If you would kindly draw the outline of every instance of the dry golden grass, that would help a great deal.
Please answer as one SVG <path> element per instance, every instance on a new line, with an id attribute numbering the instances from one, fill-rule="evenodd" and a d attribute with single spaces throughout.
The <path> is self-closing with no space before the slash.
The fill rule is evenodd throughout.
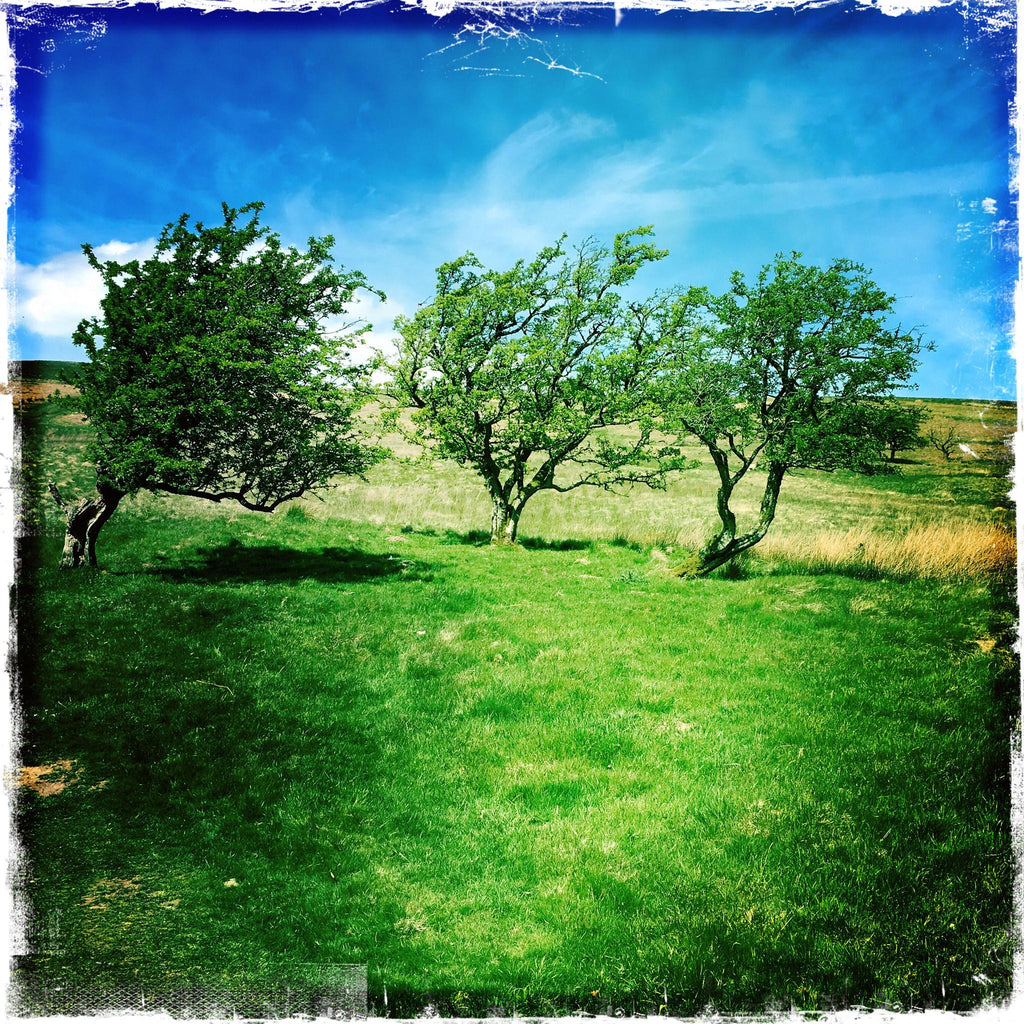
<path id="1" fill-rule="evenodd" d="M 769 559 L 780 559 L 820 570 L 860 567 L 874 569 L 887 574 L 962 580 L 1011 572 L 1016 562 L 1016 542 L 1012 531 L 1002 525 L 962 521 L 950 524 L 928 523 L 913 526 L 904 534 L 884 534 L 864 528 L 855 528 L 843 531 L 826 531 L 803 538 L 791 535 L 766 538 L 758 550 L 759 556 Z"/>
<path id="2" fill-rule="evenodd" d="M 16 409 L 27 404 L 42 402 L 58 391 L 65 394 L 77 394 L 77 389 L 65 384 L 49 381 L 35 381 L 15 380 L 0 386 L 0 394 L 11 394 Z"/>
<path id="3" fill-rule="evenodd" d="M 79 780 L 81 776 L 81 770 L 75 770 L 75 761 L 65 759 L 47 765 L 22 767 L 18 770 L 17 785 L 33 791 L 43 797 L 51 796 L 63 792 L 68 785 Z"/>

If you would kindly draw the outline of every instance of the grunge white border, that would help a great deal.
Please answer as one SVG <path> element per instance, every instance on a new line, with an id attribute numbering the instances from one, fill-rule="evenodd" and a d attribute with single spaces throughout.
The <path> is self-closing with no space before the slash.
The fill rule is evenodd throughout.
<path id="1" fill-rule="evenodd" d="M 0 8 L 10 11 L 70 7 L 81 9 L 123 9 L 144 4 L 163 10 L 192 10 L 208 13 L 227 11 L 279 13 L 308 13 L 321 10 L 359 10 L 387 4 L 411 10 L 419 10 L 438 18 L 458 13 L 473 16 L 485 14 L 535 20 L 567 11 L 611 9 L 615 11 L 646 10 L 658 13 L 683 12 L 763 13 L 782 10 L 811 10 L 843 5 L 855 10 L 876 10 L 893 18 L 952 6 L 962 12 L 965 18 L 982 27 L 1005 29 L 1016 21 L 1017 0 L 0 0 Z"/>

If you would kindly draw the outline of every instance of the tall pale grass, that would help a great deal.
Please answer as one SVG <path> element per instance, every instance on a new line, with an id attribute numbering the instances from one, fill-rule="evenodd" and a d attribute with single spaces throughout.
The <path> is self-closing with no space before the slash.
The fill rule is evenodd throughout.
<path id="1" fill-rule="evenodd" d="M 756 550 L 759 556 L 773 560 L 783 560 L 817 570 L 852 568 L 869 568 L 888 574 L 947 579 L 968 579 L 1010 572 L 1016 564 L 1016 544 L 1013 532 L 1002 525 L 966 520 L 949 524 L 934 522 L 915 525 L 902 534 L 883 533 L 863 528 L 774 537 L 769 535 Z"/>

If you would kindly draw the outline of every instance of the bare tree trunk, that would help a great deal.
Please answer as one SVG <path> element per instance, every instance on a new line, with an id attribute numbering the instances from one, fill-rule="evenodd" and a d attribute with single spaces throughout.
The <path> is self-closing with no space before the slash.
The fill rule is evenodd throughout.
<path id="1" fill-rule="evenodd" d="M 729 504 L 735 483 L 730 473 L 727 456 L 716 448 L 711 448 L 711 454 L 720 478 L 720 484 L 716 498 L 716 508 L 721 524 L 718 533 L 707 542 L 697 557 L 696 564 L 690 563 L 685 570 L 686 575 L 704 575 L 733 558 L 737 526 L 735 515 L 732 511 Z"/>
<path id="2" fill-rule="evenodd" d="M 783 463 L 770 462 L 757 527 L 737 538 L 735 516 L 729 507 L 732 488 L 724 479 L 718 494 L 718 512 L 723 525 L 717 535 L 700 553 L 694 575 L 704 576 L 725 564 L 742 552 L 753 547 L 765 536 L 774 518 L 782 482 L 786 469 Z"/>
<path id="3" fill-rule="evenodd" d="M 515 545 L 517 536 L 518 526 L 521 510 L 508 504 L 499 498 L 494 498 L 493 503 L 491 530 L 491 545 L 510 546 Z"/>
<path id="4" fill-rule="evenodd" d="M 63 552 L 59 564 L 61 568 L 77 568 L 83 565 L 96 568 L 96 543 L 101 529 L 116 509 L 124 493 L 103 482 L 96 482 L 97 498 L 84 498 L 75 505 L 67 505 L 52 481 L 48 485 L 51 494 L 65 516 L 67 523 Z"/>
<path id="5" fill-rule="evenodd" d="M 713 563 L 713 567 L 723 564 L 731 558 L 737 530 L 736 518 L 729 505 L 735 483 L 731 477 L 726 456 L 716 450 L 711 453 L 720 477 L 720 486 L 717 493 L 716 505 L 721 526 L 716 536 L 706 544 L 700 553 L 696 572 L 700 575 L 705 574 L 704 566 Z"/>

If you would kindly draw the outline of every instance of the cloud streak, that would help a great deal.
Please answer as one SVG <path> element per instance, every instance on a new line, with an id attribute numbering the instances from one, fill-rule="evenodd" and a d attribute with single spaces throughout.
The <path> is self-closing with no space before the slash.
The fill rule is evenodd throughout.
<path id="1" fill-rule="evenodd" d="M 331 226 L 349 250 L 368 237 L 395 262 L 405 265 L 409 252 L 428 252 L 435 263 L 470 249 L 485 258 L 507 262 L 526 255 L 564 231 L 572 237 L 621 230 L 652 221 L 662 237 L 671 236 L 677 244 L 689 240 L 700 226 L 805 211 L 833 211 L 859 204 L 900 203 L 923 198 L 947 198 L 953 193 L 983 191 L 991 174 L 986 164 L 974 161 L 910 171 L 800 177 L 703 184 L 718 177 L 714 167 L 702 166 L 702 151 L 690 152 L 679 132 L 666 134 L 640 148 L 623 147 L 609 126 L 596 119 L 542 114 L 516 129 L 491 152 L 477 174 L 418 197 L 382 215 Z"/>

